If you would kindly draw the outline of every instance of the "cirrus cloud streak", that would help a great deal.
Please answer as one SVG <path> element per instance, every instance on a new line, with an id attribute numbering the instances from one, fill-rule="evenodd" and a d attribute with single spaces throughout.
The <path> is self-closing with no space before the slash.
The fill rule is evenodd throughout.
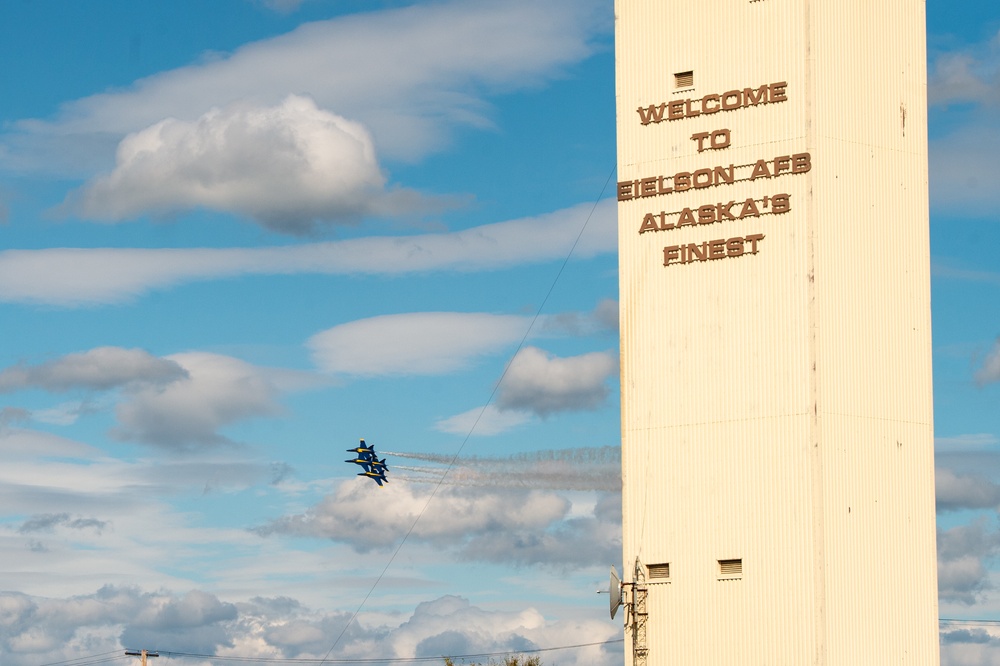
<path id="1" fill-rule="evenodd" d="M 542 4 L 525 0 L 485 0 L 477 3 L 449 2 L 371 12 L 304 24 L 288 33 L 242 46 L 231 54 L 153 75 L 135 82 L 130 89 L 93 95 L 65 104 L 54 120 L 20 120 L 9 135 L 0 138 L 0 159 L 10 167 L 52 170 L 54 163 L 74 172 L 103 162 L 113 142 L 168 118 L 191 121 L 212 109 L 245 102 L 263 106 L 275 105 L 290 94 L 307 94 L 322 107 L 361 121 L 371 128 L 381 154 L 412 161 L 444 146 L 454 126 L 487 127 L 490 123 L 485 95 L 536 85 L 559 75 L 563 68 L 592 54 L 594 35 L 611 23 L 594 0 L 551 0 Z"/>
<path id="2" fill-rule="evenodd" d="M 565 257 L 589 217 L 589 223 L 574 250 L 574 256 L 585 258 L 614 251 L 617 246 L 617 207 L 611 199 L 597 205 L 583 204 L 541 215 L 485 225 L 454 232 L 395 237 L 372 237 L 280 247 L 143 249 L 137 248 L 55 248 L 39 250 L 8 250 L 0 252 L 0 300 L 10 302 L 41 303 L 69 307 L 128 302 L 149 291 L 195 281 L 252 275 L 325 274 L 398 275 L 417 272 L 493 270 Z"/>

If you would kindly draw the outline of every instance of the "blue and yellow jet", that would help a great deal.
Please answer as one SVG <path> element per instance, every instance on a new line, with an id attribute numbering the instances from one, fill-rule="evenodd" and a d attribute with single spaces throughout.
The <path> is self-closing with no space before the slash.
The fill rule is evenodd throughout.
<path id="1" fill-rule="evenodd" d="M 372 479 L 381 487 L 383 482 L 387 482 L 385 475 L 388 469 L 384 458 L 380 460 L 376 457 L 374 446 L 370 446 L 366 444 L 364 439 L 361 439 L 358 447 L 346 450 L 356 454 L 355 458 L 345 460 L 345 462 L 358 464 L 365 470 L 357 476 L 365 476 Z"/>
<path id="2" fill-rule="evenodd" d="M 387 483 L 388 481 L 386 477 L 384 471 L 364 471 L 366 472 L 359 473 L 358 476 L 365 476 L 372 479 L 374 481 L 382 488 L 383 482 Z"/>
<path id="3" fill-rule="evenodd" d="M 346 450 L 349 452 L 355 452 L 360 457 L 366 459 L 371 459 L 374 455 L 374 446 L 370 446 L 366 445 L 365 440 L 362 438 L 358 447 Z"/>

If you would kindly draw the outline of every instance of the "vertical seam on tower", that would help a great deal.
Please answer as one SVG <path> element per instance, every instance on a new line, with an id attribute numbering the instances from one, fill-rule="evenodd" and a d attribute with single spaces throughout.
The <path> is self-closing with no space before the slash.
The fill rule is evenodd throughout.
<path id="1" fill-rule="evenodd" d="M 816 299 L 816 239 L 817 229 L 813 185 L 814 176 L 810 172 L 807 208 L 807 246 L 808 262 L 807 269 L 809 360 L 809 401 L 811 405 L 809 436 L 812 490 L 813 536 L 813 580 L 816 620 L 815 666 L 824 666 L 827 662 L 826 634 L 825 541 L 823 463 L 819 407 L 817 306 Z M 812 30 L 811 0 L 803 0 L 805 47 L 805 118 L 807 151 L 815 153 L 813 120 L 814 106 Z"/>

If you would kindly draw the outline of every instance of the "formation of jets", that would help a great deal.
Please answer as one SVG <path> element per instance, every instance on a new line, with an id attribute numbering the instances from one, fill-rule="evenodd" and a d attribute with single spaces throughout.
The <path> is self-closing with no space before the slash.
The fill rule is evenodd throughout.
<path id="1" fill-rule="evenodd" d="M 381 487 L 387 480 L 385 475 L 388 469 L 384 458 L 380 460 L 377 457 L 374 449 L 374 445 L 369 446 L 365 444 L 365 440 L 361 438 L 359 446 L 346 451 L 355 453 L 355 458 L 346 460 L 345 462 L 357 464 L 365 470 L 357 475 L 370 478 L 374 481 Z"/>

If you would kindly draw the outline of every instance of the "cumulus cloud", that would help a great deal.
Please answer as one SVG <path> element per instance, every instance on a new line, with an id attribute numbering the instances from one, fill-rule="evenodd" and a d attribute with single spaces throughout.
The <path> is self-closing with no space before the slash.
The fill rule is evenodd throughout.
<path id="1" fill-rule="evenodd" d="M 535 491 L 526 493 L 497 490 L 485 492 L 464 488 L 444 488 L 431 497 L 431 489 L 393 479 L 377 493 L 372 493 L 367 480 L 353 479 L 341 484 L 336 491 L 307 512 L 281 518 L 257 530 L 261 535 L 280 534 L 325 538 L 349 544 L 360 552 L 387 547 L 398 542 L 413 525 L 409 538 L 440 545 L 462 544 L 477 535 L 496 530 L 543 529 L 564 517 L 569 508 L 569 502 L 554 494 Z M 419 514 L 420 520 L 413 524 Z"/>
<path id="2" fill-rule="evenodd" d="M 582 567 L 618 561 L 621 556 L 621 495 L 609 494 L 601 497 L 591 515 L 568 518 L 546 530 L 533 530 L 519 529 L 508 532 L 493 530 L 475 536 L 463 547 L 461 554 L 465 559 L 517 565 L 549 565 L 557 568 Z"/>
<path id="3" fill-rule="evenodd" d="M 941 633 L 941 665 L 946 666 L 1000 666 L 1000 637 L 997 633 L 996 627 L 989 627 L 977 626 L 975 622 L 966 623 L 948 623 Z"/>
<path id="4" fill-rule="evenodd" d="M 363 126 L 318 108 L 310 98 L 292 95 L 275 107 L 253 107 L 243 104 L 211 110 L 192 122 L 169 118 L 124 138 L 118 148 L 114 172 L 98 177 L 68 198 L 65 207 L 85 218 L 116 222 L 150 213 L 159 217 L 200 207 L 249 217 L 270 230 L 299 235 L 313 230 L 317 223 L 353 222 L 367 214 L 391 215 L 424 207 L 418 194 L 401 190 L 385 191 L 386 178 L 379 166 L 370 136 Z"/>
<path id="5" fill-rule="evenodd" d="M 594 0 L 553 0 L 543 3 L 522 0 L 488 0 L 474 3 L 455 1 L 371 12 L 304 24 L 286 34 L 242 46 L 235 52 L 138 80 L 129 89 L 90 96 L 65 104 L 54 120 L 22 120 L 2 140 L 0 153 L 7 165 L 19 168 L 88 167 L 104 157 L 103 145 L 169 118 L 190 122 L 212 109 L 243 102 L 272 107 L 290 94 L 308 94 L 322 107 L 370 126 L 380 153 L 393 158 L 415 159 L 442 147 L 455 126 L 488 126 L 490 110 L 484 99 L 489 94 L 536 85 L 558 75 L 564 67 L 590 55 L 594 35 L 611 27 L 610 11 Z"/>
<path id="6" fill-rule="evenodd" d="M 996 555 L 1000 542 L 1000 534 L 989 528 L 985 518 L 981 518 L 974 523 L 938 531 L 938 576 L 939 596 L 942 601 L 958 602 L 970 605 L 976 603 L 981 593 L 990 587 L 989 575 L 984 562 Z"/>
<path id="7" fill-rule="evenodd" d="M 1000 486 L 987 478 L 971 475 L 958 475 L 953 470 L 938 468 L 935 475 L 936 487 L 937 509 L 941 512 L 969 509 L 995 508 L 1000 506 Z"/>
<path id="8" fill-rule="evenodd" d="M 168 449 L 183 450 L 231 442 L 219 429 L 245 419 L 280 414 L 279 397 L 283 392 L 308 388 L 325 383 L 324 379 L 309 373 L 257 367 L 233 357 L 199 352 L 187 352 L 163 358 L 156 357 L 142 350 L 103 347 L 67 355 L 33 366 L 21 364 L 0 371 L 0 392 L 37 388 L 52 391 L 64 391 L 76 388 L 96 391 L 122 388 L 115 410 L 119 425 L 111 432 L 118 439 L 143 442 Z M 63 404 L 57 408 L 24 414 L 36 420 L 58 423 L 71 423 L 78 415 L 96 409 L 90 402 Z M 13 433 L 21 440 L 37 439 L 39 435 L 29 436 L 21 431 Z"/>
<path id="9" fill-rule="evenodd" d="M 409 540 L 453 550 L 459 559 L 520 566 L 540 565 L 558 568 L 594 566 L 618 559 L 621 548 L 621 509 L 619 492 L 599 493 L 592 502 L 568 499 L 556 493 L 540 490 L 546 486 L 577 487 L 591 485 L 595 479 L 581 480 L 581 474 L 557 469 L 566 464 L 549 460 L 548 471 L 506 466 L 507 477 L 515 477 L 526 471 L 528 478 L 524 484 L 512 478 L 505 482 L 488 483 L 490 472 L 481 464 L 458 463 L 447 478 L 431 487 L 406 481 L 397 472 L 419 470 L 394 464 L 390 482 L 375 494 L 366 482 L 353 480 L 341 484 L 336 491 L 303 513 L 284 516 L 253 530 L 261 536 L 281 535 L 329 539 L 349 545 L 359 552 L 392 547 L 408 534 Z M 488 482 L 482 484 L 468 483 L 478 477 Z M 599 485 L 615 485 L 604 479 L 598 479 Z M 456 484 L 448 481 L 454 473 Z"/>
<path id="10" fill-rule="evenodd" d="M 588 645 L 559 652 L 559 663 L 569 666 L 612 666 L 621 662 L 620 628 L 613 623 L 594 619 L 551 621 L 533 606 L 513 611 L 478 607 L 459 596 L 447 595 L 421 602 L 401 621 L 363 614 L 348 626 L 350 612 L 311 609 L 290 597 L 255 597 L 246 601 L 229 602 L 201 589 L 180 594 L 165 590 L 149 593 L 137 587 L 106 586 L 92 593 L 63 598 L 50 598 L 0 591 L 0 649 L 6 666 L 32 666 L 42 662 L 58 662 L 149 646 L 163 651 L 226 655 L 230 657 L 320 660 L 328 655 L 334 637 L 344 633 L 337 647 L 337 659 L 397 659 L 508 652 Z"/>
<path id="11" fill-rule="evenodd" d="M 147 593 L 133 587 L 106 586 L 92 594 L 59 599 L 36 597 L 10 592 L 0 592 L 0 653 L 5 654 L 5 663 L 18 664 L 37 663 L 41 655 L 58 654 L 65 648 L 74 660 L 81 655 L 140 646 L 169 645 L 174 651 L 213 652 L 220 646 L 229 644 L 226 622 L 235 618 L 235 607 L 204 592 L 195 590 L 179 597 L 166 592 Z"/>
<path id="12" fill-rule="evenodd" d="M 131 646 L 182 645 L 174 651 L 187 651 L 201 653 L 213 653 L 223 646 L 231 647 L 230 630 L 226 623 L 237 618 L 236 605 L 221 601 L 215 596 L 199 590 L 193 590 L 179 597 L 160 597 L 145 605 L 131 618 L 121 635 L 122 644 Z"/>
<path id="13" fill-rule="evenodd" d="M 365 376 L 445 374 L 467 367 L 476 357 L 498 352 L 520 340 L 527 331 L 531 319 L 521 316 L 480 313 L 427 312 L 377 316 L 342 324 L 312 336 L 307 343 L 317 366 L 328 372 Z"/>
<path id="14" fill-rule="evenodd" d="M 552 315 L 542 315 L 536 324 L 541 331 L 573 335 L 581 335 L 601 333 L 617 332 L 619 327 L 618 316 L 618 302 L 613 299 L 601 299 L 591 312 L 565 312 Z"/>
<path id="15" fill-rule="evenodd" d="M 595 409 L 603 403 L 609 392 L 605 382 L 617 372 L 617 358 L 608 352 L 596 352 L 568 358 L 558 358 L 536 347 L 525 347 L 514 357 L 500 386 L 496 402 L 500 409 L 529 410 L 543 417 L 556 412 Z"/>
<path id="16" fill-rule="evenodd" d="M 1000 381 L 1000 338 L 998 338 L 993 347 L 984 360 L 982 365 L 975 375 L 976 382 L 981 386 Z"/>
<path id="17" fill-rule="evenodd" d="M 374 237 L 282 247 L 242 248 L 142 249 L 134 248 L 64 248 L 0 251 L 0 301 L 76 306 L 126 302 L 151 290 L 194 281 L 249 275 L 323 274 L 400 275 L 417 272 L 494 270 L 524 264 L 564 258 L 573 246 L 573 242 L 587 218 L 591 218 L 573 256 L 582 259 L 614 251 L 617 246 L 617 214 L 614 200 L 603 200 L 590 217 L 593 204 L 583 204 L 541 215 L 479 226 L 455 232 L 393 237 Z"/>
<path id="18" fill-rule="evenodd" d="M 105 390 L 136 383 L 162 385 L 187 377 L 186 371 L 175 361 L 156 357 L 143 350 L 114 347 L 99 347 L 85 352 L 69 354 L 34 366 L 20 364 L 3 369 L 0 373 L 0 393 L 28 389 L 39 389 L 58 392 L 76 389 Z"/>
<path id="19" fill-rule="evenodd" d="M 489 436 L 502 433 L 530 421 L 532 417 L 530 413 L 510 410 L 502 411 L 492 404 L 473 408 L 459 414 L 436 421 L 434 427 L 437 431 L 463 436 L 468 435 Z"/>
<path id="20" fill-rule="evenodd" d="M 283 389 L 295 387 L 294 373 L 283 373 L 257 367 L 233 357 L 201 352 L 187 352 L 166 357 L 187 371 L 186 377 L 164 386 L 139 386 L 128 392 L 115 411 L 119 424 L 113 433 L 120 439 L 137 441 L 168 449 L 181 450 L 232 443 L 230 439 L 219 433 L 220 428 L 245 419 L 281 414 L 281 408 L 277 400 Z M 303 386 L 314 380 L 303 377 Z"/>

